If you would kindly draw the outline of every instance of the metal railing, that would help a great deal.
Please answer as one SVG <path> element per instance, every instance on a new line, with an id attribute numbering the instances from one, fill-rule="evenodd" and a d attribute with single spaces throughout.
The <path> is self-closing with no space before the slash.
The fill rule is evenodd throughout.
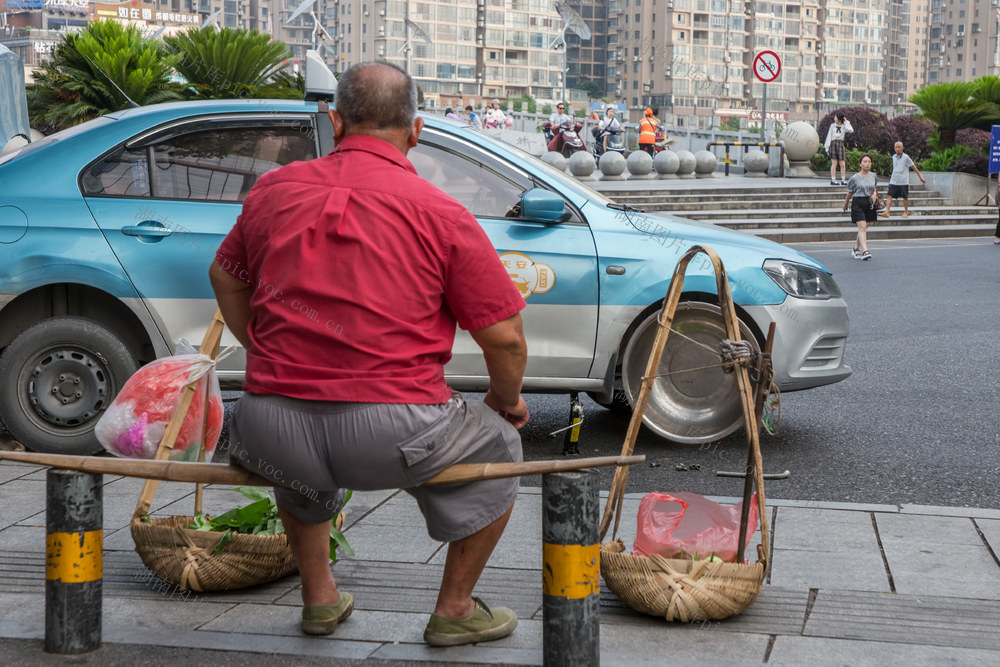
<path id="1" fill-rule="evenodd" d="M 730 147 L 741 148 L 744 159 L 749 148 L 762 148 L 770 159 L 770 148 L 777 148 L 779 153 L 779 176 L 784 177 L 784 165 L 783 142 L 779 141 L 775 142 L 765 142 L 717 141 L 708 143 L 707 150 L 712 150 L 714 147 L 721 146 L 725 147 L 724 163 L 725 167 L 725 176 L 729 175 L 731 161 L 730 156 Z"/>

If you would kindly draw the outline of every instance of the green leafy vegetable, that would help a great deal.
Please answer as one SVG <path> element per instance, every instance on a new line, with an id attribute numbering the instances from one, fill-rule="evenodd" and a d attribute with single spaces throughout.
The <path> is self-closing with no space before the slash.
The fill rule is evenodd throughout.
<path id="1" fill-rule="evenodd" d="M 234 532 L 253 535 L 277 535 L 285 532 L 283 524 L 280 518 L 274 496 L 269 488 L 248 486 L 235 489 L 252 502 L 247 505 L 230 510 L 218 516 L 214 517 L 200 513 L 195 516 L 188 528 L 201 531 L 224 532 L 213 552 L 213 556 L 219 554 L 231 540 Z M 330 529 L 330 560 L 337 562 L 336 549 L 341 549 L 349 555 L 355 554 L 343 533 L 333 523 Z M 352 495 L 352 491 L 348 490 L 345 495 L 345 505 Z"/>

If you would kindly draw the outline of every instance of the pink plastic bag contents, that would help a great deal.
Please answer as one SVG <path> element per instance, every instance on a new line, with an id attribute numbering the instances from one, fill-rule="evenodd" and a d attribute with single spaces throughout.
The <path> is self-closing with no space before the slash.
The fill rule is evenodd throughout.
<path id="1" fill-rule="evenodd" d="M 209 392 L 208 417 L 205 426 L 205 449 L 207 459 L 217 444 L 222 427 L 223 409 L 219 384 L 214 372 L 214 361 L 208 356 L 195 353 L 186 340 L 178 345 L 178 352 L 190 352 L 160 359 L 140 368 L 126 383 L 95 427 L 95 435 L 104 448 L 116 456 L 152 460 L 185 386 L 190 382 L 201 379 L 170 455 L 171 460 L 196 460 L 202 432 L 205 407 L 205 391 Z"/>
<path id="2" fill-rule="evenodd" d="M 714 556 L 726 562 L 734 562 L 737 550 L 742 502 L 730 506 L 714 502 L 694 493 L 679 492 L 673 495 L 662 493 L 649 493 L 641 499 L 637 519 L 637 536 L 633 545 L 633 554 L 646 556 L 655 553 L 666 558 L 691 559 L 702 560 Z M 745 548 L 749 543 L 758 521 L 758 507 L 756 493 L 751 501 Z"/>

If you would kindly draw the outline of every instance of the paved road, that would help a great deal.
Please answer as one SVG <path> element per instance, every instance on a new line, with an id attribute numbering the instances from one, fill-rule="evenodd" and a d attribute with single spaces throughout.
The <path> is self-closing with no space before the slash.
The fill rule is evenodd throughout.
<path id="1" fill-rule="evenodd" d="M 782 396 L 782 422 L 778 436 L 763 436 L 764 472 L 791 471 L 789 479 L 771 481 L 766 488 L 774 498 L 838 502 L 905 503 L 1000 508 L 1000 366 L 997 343 L 1000 332 L 1000 250 L 984 238 L 872 242 L 873 259 L 867 263 L 851 259 L 848 242 L 803 244 L 795 247 L 817 258 L 833 271 L 850 306 L 851 332 L 846 355 L 855 375 L 840 384 Z M 632 471 L 627 491 L 680 490 L 712 495 L 737 496 L 743 491 L 738 479 L 716 477 L 716 470 L 740 470 L 746 463 L 742 431 L 709 446 L 669 444 L 643 431 L 635 448 L 650 460 Z M 527 459 L 551 458 L 561 455 L 562 441 L 547 434 L 565 424 L 569 413 L 568 396 L 534 395 L 527 397 L 533 420 L 522 432 Z M 585 455 L 611 455 L 620 451 L 628 421 L 584 398 L 586 417 L 580 452 Z M 602 488 L 609 488 L 611 470 L 603 471 Z M 524 478 L 524 485 L 540 486 L 540 478 Z"/>
<path id="2" fill-rule="evenodd" d="M 778 436 L 763 436 L 764 472 L 791 471 L 789 479 L 769 482 L 767 492 L 775 498 L 878 503 L 913 503 L 955 506 L 1000 507 L 1000 366 L 997 343 L 1000 332 L 1000 250 L 987 239 L 878 241 L 869 245 L 874 256 L 870 262 L 852 260 L 846 243 L 820 243 L 795 246 L 831 268 L 849 304 L 852 326 L 846 354 L 855 374 L 840 384 L 782 396 L 782 422 Z M 673 445 L 644 432 L 637 442 L 636 453 L 644 453 L 659 467 L 636 467 L 630 475 L 628 491 L 682 490 L 711 495 L 738 495 L 743 491 L 738 479 L 715 477 L 716 470 L 739 470 L 746 464 L 743 431 L 710 446 Z M 528 458 L 542 458 L 560 453 L 561 442 L 545 435 L 566 422 L 569 401 L 563 396 L 532 396 L 528 401 L 534 418 L 523 434 Z M 628 421 L 588 401 L 580 451 L 590 455 L 618 453 Z M 681 462 L 688 470 L 674 470 Z"/>

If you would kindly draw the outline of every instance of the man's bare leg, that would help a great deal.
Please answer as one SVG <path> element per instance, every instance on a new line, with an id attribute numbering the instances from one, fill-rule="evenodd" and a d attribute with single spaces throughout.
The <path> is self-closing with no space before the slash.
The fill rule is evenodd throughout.
<path id="1" fill-rule="evenodd" d="M 434 613 L 447 618 L 460 619 L 469 617 L 476 608 L 471 596 L 475 586 L 484 568 L 503 532 L 513 510 L 513 504 L 505 514 L 478 532 L 468 537 L 449 544 L 441 585 Z"/>
<path id="2" fill-rule="evenodd" d="M 333 605 L 339 602 L 339 593 L 330 568 L 329 552 L 331 520 L 317 525 L 302 521 L 279 506 L 279 513 L 302 580 L 302 597 L 304 605 Z"/>

